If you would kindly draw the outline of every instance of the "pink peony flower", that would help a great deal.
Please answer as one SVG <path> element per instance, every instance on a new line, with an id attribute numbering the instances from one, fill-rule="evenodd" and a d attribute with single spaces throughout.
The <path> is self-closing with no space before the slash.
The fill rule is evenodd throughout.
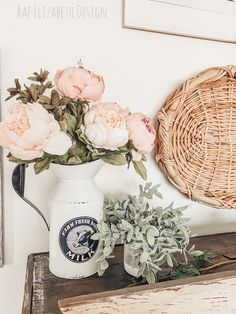
<path id="1" fill-rule="evenodd" d="M 103 78 L 87 70 L 82 67 L 69 67 L 61 71 L 57 71 L 55 78 L 55 83 L 58 89 L 62 95 L 70 97 L 74 100 L 79 100 L 77 99 L 83 100 L 96 101 L 100 100 L 101 96 L 103 93 L 105 88 Z"/>
<path id="2" fill-rule="evenodd" d="M 126 117 L 126 122 L 127 128 L 129 132 L 129 138 L 133 143 L 139 154 L 147 154 L 151 152 L 154 147 L 156 133 L 150 119 L 146 116 L 140 113 L 136 113 L 130 115 Z"/>
<path id="3" fill-rule="evenodd" d="M 72 145 L 72 141 L 68 135 L 60 130 L 60 126 L 53 116 L 39 103 L 31 103 L 25 104 L 21 103 L 17 103 L 9 112 L 5 120 L 0 123 L 0 145 L 10 150 L 11 154 L 15 157 L 27 161 L 42 157 L 45 151 L 46 152 L 53 155 L 64 155 Z"/>
<path id="4" fill-rule="evenodd" d="M 84 118 L 85 133 L 87 137 L 95 147 L 108 149 L 109 150 L 116 150 L 123 145 L 127 144 L 128 140 L 128 132 L 126 126 L 126 118 L 129 113 L 129 109 L 123 110 L 118 104 L 114 103 L 107 103 L 97 103 L 91 108 L 88 111 L 85 115 Z"/>

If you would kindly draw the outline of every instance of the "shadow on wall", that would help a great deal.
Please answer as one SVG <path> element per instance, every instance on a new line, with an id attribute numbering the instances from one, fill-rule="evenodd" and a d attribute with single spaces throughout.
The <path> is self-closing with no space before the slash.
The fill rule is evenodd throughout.
<path id="1" fill-rule="evenodd" d="M 189 207 L 191 211 L 192 215 L 188 212 L 186 215 L 190 217 L 194 215 L 195 217 L 193 218 L 194 222 L 190 222 L 190 226 L 193 234 L 206 235 L 214 234 L 219 233 L 236 232 L 236 222 L 235 224 L 236 216 L 236 209 L 222 209 L 212 208 L 201 204 L 194 201 Z M 202 217 L 205 217 L 203 222 Z"/>

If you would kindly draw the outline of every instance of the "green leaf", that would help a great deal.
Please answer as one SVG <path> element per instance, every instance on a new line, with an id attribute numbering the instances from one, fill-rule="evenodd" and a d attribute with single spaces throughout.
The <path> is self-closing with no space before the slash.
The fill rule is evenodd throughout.
<path id="1" fill-rule="evenodd" d="M 65 120 L 61 120 L 63 121 L 58 121 L 58 122 L 60 126 L 61 131 L 65 132 L 66 134 L 67 130 L 67 124 Z"/>
<path id="2" fill-rule="evenodd" d="M 199 256 L 203 255 L 203 252 L 199 250 L 197 250 L 195 251 L 189 252 L 190 255 L 195 257 L 199 257 Z"/>
<path id="3" fill-rule="evenodd" d="M 111 247 L 105 247 L 103 250 L 103 254 L 105 257 L 109 256 L 112 252 L 112 251 Z"/>
<path id="4" fill-rule="evenodd" d="M 176 210 L 180 211 L 184 211 L 189 207 L 187 206 L 181 206 L 183 207 L 176 208 Z"/>
<path id="5" fill-rule="evenodd" d="M 102 276 L 104 274 L 105 270 L 101 269 L 100 264 L 99 262 L 98 267 L 98 271 L 97 269 L 98 273 L 98 276 Z"/>
<path id="6" fill-rule="evenodd" d="M 156 277 L 153 271 L 152 270 L 148 270 L 148 275 L 147 273 L 146 279 L 149 284 L 154 284 L 156 281 Z"/>
<path id="7" fill-rule="evenodd" d="M 73 165 L 81 164 L 82 162 L 81 158 L 79 156 L 75 156 L 70 158 L 69 157 L 68 164 Z"/>
<path id="8" fill-rule="evenodd" d="M 146 252 L 142 252 L 140 256 L 140 262 L 143 263 L 147 262 L 150 258 L 149 254 Z"/>
<path id="9" fill-rule="evenodd" d="M 40 75 L 40 81 L 43 82 L 46 80 L 49 74 L 49 71 L 45 70 L 43 71 L 41 68 Z"/>
<path id="10" fill-rule="evenodd" d="M 14 81 L 17 89 L 21 89 L 20 82 L 19 84 L 19 79 L 15 79 Z"/>
<path id="11" fill-rule="evenodd" d="M 51 102 L 54 107 L 58 107 L 60 103 L 60 97 L 59 93 L 55 90 L 52 90 L 51 95 Z"/>
<path id="12" fill-rule="evenodd" d="M 70 113 L 78 118 L 83 118 L 83 104 L 79 102 L 80 101 L 74 102 L 70 101 L 67 106 L 67 108 L 71 111 L 68 113 Z M 82 122 L 81 120 L 80 122 Z"/>
<path id="13" fill-rule="evenodd" d="M 103 269 L 105 271 L 109 266 L 108 262 L 104 259 L 104 260 L 99 263 L 99 265 L 102 271 Z"/>
<path id="14" fill-rule="evenodd" d="M 121 221 L 121 227 L 126 230 L 128 231 L 129 230 L 133 230 L 133 226 L 127 221 L 123 219 Z"/>
<path id="15" fill-rule="evenodd" d="M 195 250 L 195 245 L 196 244 L 192 245 L 190 249 L 187 251 L 191 252 Z"/>
<path id="16" fill-rule="evenodd" d="M 125 165 L 127 162 L 124 156 L 123 155 L 115 154 L 109 154 L 111 155 L 106 155 L 101 157 L 101 159 L 105 162 L 109 164 L 118 166 Z"/>
<path id="17" fill-rule="evenodd" d="M 64 96 L 66 97 L 61 98 L 60 102 L 60 106 L 65 106 L 72 101 L 70 97 Z"/>
<path id="18" fill-rule="evenodd" d="M 142 248 L 143 244 L 142 242 L 134 242 L 130 244 L 130 248 L 134 250 Z"/>
<path id="19" fill-rule="evenodd" d="M 44 87 L 44 91 L 47 89 L 51 89 L 53 86 L 52 82 L 50 81 L 46 82 L 43 86 Z"/>
<path id="20" fill-rule="evenodd" d="M 14 97 L 17 93 L 15 94 L 13 94 L 9 96 L 6 98 L 5 97 L 5 101 L 7 101 Z"/>
<path id="21" fill-rule="evenodd" d="M 78 140 L 87 146 L 90 145 L 91 147 L 91 143 L 86 136 L 82 131 L 81 128 L 78 128 L 75 132 L 75 133 L 77 136 Z"/>
<path id="22" fill-rule="evenodd" d="M 173 268 L 173 264 L 171 256 L 168 254 L 167 257 L 167 263 L 169 267 Z"/>
<path id="23" fill-rule="evenodd" d="M 104 222 L 101 222 L 99 226 L 100 226 L 101 230 L 105 232 L 109 232 L 110 230 L 110 229 L 107 223 L 103 221 Z"/>
<path id="24" fill-rule="evenodd" d="M 81 158 L 87 156 L 88 151 L 85 145 L 81 143 L 79 143 L 80 145 L 77 144 L 72 146 L 69 151 L 70 152 L 68 152 L 70 156 L 79 156 Z"/>
<path id="25" fill-rule="evenodd" d="M 27 79 L 31 81 L 36 81 L 34 82 L 38 81 L 36 77 L 31 76 L 27 78 Z"/>
<path id="26" fill-rule="evenodd" d="M 77 119 L 72 115 L 68 113 L 65 113 L 63 117 L 63 119 L 66 123 L 67 127 L 67 130 L 72 134 L 73 134 L 77 126 Z"/>
<path id="27" fill-rule="evenodd" d="M 59 163 L 66 164 L 68 159 L 68 153 L 65 154 L 60 156 L 56 156 L 55 161 L 56 163 L 58 160 Z"/>
<path id="28" fill-rule="evenodd" d="M 59 123 L 61 121 L 63 114 L 63 108 L 61 107 L 57 107 L 56 109 L 55 107 L 54 114 L 55 118 Z"/>
<path id="29" fill-rule="evenodd" d="M 161 193 L 157 190 L 155 190 L 154 193 L 158 198 L 163 199 L 163 197 Z"/>
<path id="30" fill-rule="evenodd" d="M 32 76 L 28 77 L 28 80 L 41 82 L 42 83 L 47 79 L 49 72 L 45 70 L 44 71 L 41 69 L 40 68 L 40 73 L 34 72 L 33 75 L 35 76 Z"/>
<path id="31" fill-rule="evenodd" d="M 142 263 L 140 267 L 137 275 L 138 277 L 143 276 L 144 273 L 146 269 L 146 263 Z"/>
<path id="32" fill-rule="evenodd" d="M 147 233 L 147 240 L 150 246 L 153 246 L 155 242 L 155 238 L 152 233 L 151 230 L 148 230 Z"/>
<path id="33" fill-rule="evenodd" d="M 38 99 L 39 95 L 39 91 L 38 86 L 39 85 L 31 84 L 29 90 L 30 88 L 30 93 L 34 102 L 36 102 Z M 48 98 L 47 103 L 45 100 L 46 105 L 47 104 L 51 104 L 50 103 L 51 102 L 50 98 L 46 97 Z M 45 97 L 47 96 L 40 95 L 41 96 Z M 48 100 L 50 102 L 48 103 Z"/>
<path id="34" fill-rule="evenodd" d="M 9 88 L 6 90 L 10 93 L 17 93 L 18 92 L 17 88 Z"/>
<path id="35" fill-rule="evenodd" d="M 50 104 L 42 103 L 43 107 L 47 110 L 52 110 L 55 108 Z"/>
<path id="36" fill-rule="evenodd" d="M 210 252 L 206 251 L 204 251 L 202 255 L 195 257 L 194 257 L 195 259 L 193 263 L 195 267 L 200 268 L 205 266 L 210 263 L 212 263 L 211 254 Z"/>
<path id="37" fill-rule="evenodd" d="M 29 163 L 31 162 L 27 162 L 17 158 L 10 154 L 7 156 L 9 161 L 12 162 L 19 164 Z"/>
<path id="38" fill-rule="evenodd" d="M 35 174 L 38 174 L 45 170 L 49 169 L 51 161 L 52 161 L 52 158 L 51 157 L 48 157 L 44 158 L 36 162 L 34 165 Z"/>
<path id="39" fill-rule="evenodd" d="M 40 95 L 39 98 L 40 102 L 45 104 L 50 105 L 51 103 L 51 99 L 48 97 L 44 95 Z"/>
<path id="40" fill-rule="evenodd" d="M 160 233 L 157 227 L 152 225 L 152 226 L 149 227 L 148 232 L 149 232 L 154 236 L 159 236 L 160 234 Z"/>
<path id="41" fill-rule="evenodd" d="M 148 182 L 147 184 L 146 182 L 144 189 L 147 190 L 145 189 L 149 190 L 152 186 L 152 182 Z"/>
<path id="42" fill-rule="evenodd" d="M 134 166 L 134 168 L 137 174 L 138 174 L 145 180 L 147 180 L 147 171 L 144 165 L 141 161 L 137 162 L 133 161 L 132 162 Z"/>
<path id="43" fill-rule="evenodd" d="M 127 241 L 130 242 L 133 236 L 133 228 L 129 230 L 127 236 Z"/>
<path id="44" fill-rule="evenodd" d="M 97 263 L 102 261 L 106 258 L 104 257 L 106 256 L 102 255 L 94 261 L 96 262 L 97 262 Z"/>
<path id="45" fill-rule="evenodd" d="M 178 265 L 171 270 L 170 274 L 170 278 L 174 280 L 180 278 L 192 277 L 195 276 L 200 275 L 199 271 L 197 269 L 194 265 L 190 264 L 179 263 Z"/>

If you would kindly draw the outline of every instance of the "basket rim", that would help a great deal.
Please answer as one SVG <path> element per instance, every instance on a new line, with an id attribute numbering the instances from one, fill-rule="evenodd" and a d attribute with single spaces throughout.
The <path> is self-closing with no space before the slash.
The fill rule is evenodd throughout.
<path id="1" fill-rule="evenodd" d="M 212 207 L 221 208 L 236 208 L 236 199 L 233 203 L 227 202 L 222 198 L 220 199 L 213 195 L 209 196 L 199 190 L 191 190 L 183 178 L 180 177 L 176 170 L 176 165 L 175 160 L 171 160 L 169 152 L 170 148 L 170 132 L 174 119 L 176 110 L 182 107 L 188 95 L 199 89 L 201 87 L 210 85 L 211 86 L 221 85 L 222 80 L 231 81 L 236 84 L 236 66 L 233 65 L 221 66 L 207 68 L 196 75 L 180 84 L 168 97 L 161 109 L 157 115 L 157 132 L 156 155 L 156 160 L 163 173 L 168 179 L 172 185 L 173 185 L 182 193 L 188 196 L 192 200 L 198 201 Z"/>

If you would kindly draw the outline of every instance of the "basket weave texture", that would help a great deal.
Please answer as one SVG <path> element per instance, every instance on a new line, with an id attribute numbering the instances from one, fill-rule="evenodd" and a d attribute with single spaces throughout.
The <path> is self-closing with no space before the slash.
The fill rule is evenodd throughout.
<path id="1" fill-rule="evenodd" d="M 210 206 L 220 208 L 236 208 L 236 66 L 226 66 L 224 67 L 216 67 L 208 69 L 200 73 L 191 79 L 186 81 L 170 95 L 157 117 L 158 122 L 157 131 L 157 154 L 156 158 L 159 165 L 164 174 L 175 187 L 191 199 L 202 202 Z"/>

